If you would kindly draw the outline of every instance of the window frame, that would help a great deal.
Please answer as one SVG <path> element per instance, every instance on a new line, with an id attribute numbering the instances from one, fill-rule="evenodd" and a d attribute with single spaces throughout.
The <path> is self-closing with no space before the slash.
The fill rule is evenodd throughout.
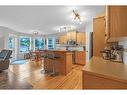
<path id="1" fill-rule="evenodd" d="M 19 37 L 19 53 L 28 53 L 30 51 L 22 52 L 20 50 L 20 44 L 21 42 L 20 41 L 21 37 L 29 38 L 31 44 L 32 42 L 31 37 L 27 36 L 22 36 L 24 35 L 20 36 Z M 31 50 L 32 43 L 31 45 L 30 43 L 29 50 Z"/>
<path id="2" fill-rule="evenodd" d="M 49 37 L 47 39 L 47 48 L 48 50 L 52 50 L 55 49 L 55 37 Z M 50 49 L 48 46 L 49 45 L 53 45 L 53 49 Z M 49 44 L 49 39 L 51 38 L 52 40 L 52 44 Z"/>
<path id="3" fill-rule="evenodd" d="M 33 45 L 34 49 L 35 50 L 36 50 L 35 41 L 35 39 L 37 39 L 41 38 L 43 40 L 44 46 L 42 50 L 46 49 L 45 48 L 45 39 L 42 37 L 36 37 L 33 39 L 33 43 L 34 47 Z"/>

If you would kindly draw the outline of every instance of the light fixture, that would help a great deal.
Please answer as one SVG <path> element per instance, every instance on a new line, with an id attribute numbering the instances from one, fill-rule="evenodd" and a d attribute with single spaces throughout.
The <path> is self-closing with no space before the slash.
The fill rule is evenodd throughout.
<path id="1" fill-rule="evenodd" d="M 82 24 L 81 16 L 80 15 L 78 11 L 76 10 L 74 10 L 72 11 L 73 15 L 73 20 L 71 21 L 79 22 L 77 23 Z"/>
<path id="2" fill-rule="evenodd" d="M 33 31 L 33 34 L 36 35 L 38 34 L 38 31 Z"/>
<path id="3" fill-rule="evenodd" d="M 74 30 L 74 26 L 62 26 L 59 28 L 59 32 L 66 32 Z"/>

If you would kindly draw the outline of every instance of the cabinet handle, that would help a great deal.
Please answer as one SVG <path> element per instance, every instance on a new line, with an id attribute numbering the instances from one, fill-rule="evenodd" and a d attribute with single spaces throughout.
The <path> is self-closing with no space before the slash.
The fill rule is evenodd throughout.
<path id="1" fill-rule="evenodd" d="M 106 36 L 107 36 L 107 34 L 103 35 Z"/>

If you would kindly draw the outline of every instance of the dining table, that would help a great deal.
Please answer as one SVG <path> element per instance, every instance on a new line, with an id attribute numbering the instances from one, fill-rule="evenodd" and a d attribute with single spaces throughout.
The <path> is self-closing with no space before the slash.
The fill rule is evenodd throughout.
<path id="1" fill-rule="evenodd" d="M 41 54 L 42 56 L 43 51 L 34 51 L 31 53 L 35 54 L 35 58 L 34 61 L 37 62 L 41 61 L 42 59 Z"/>

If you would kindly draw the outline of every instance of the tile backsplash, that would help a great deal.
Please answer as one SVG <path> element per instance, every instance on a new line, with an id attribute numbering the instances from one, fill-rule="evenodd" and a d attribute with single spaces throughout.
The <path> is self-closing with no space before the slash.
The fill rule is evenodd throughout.
<path id="1" fill-rule="evenodd" d="M 127 49 L 127 41 L 121 41 L 120 40 L 119 45 L 123 45 L 123 48 L 126 49 Z"/>
<path id="2" fill-rule="evenodd" d="M 123 63 L 126 64 L 127 64 L 127 50 L 126 52 L 127 48 L 127 41 L 121 41 L 120 40 L 119 45 L 123 45 L 123 47 L 125 50 L 123 53 Z"/>

